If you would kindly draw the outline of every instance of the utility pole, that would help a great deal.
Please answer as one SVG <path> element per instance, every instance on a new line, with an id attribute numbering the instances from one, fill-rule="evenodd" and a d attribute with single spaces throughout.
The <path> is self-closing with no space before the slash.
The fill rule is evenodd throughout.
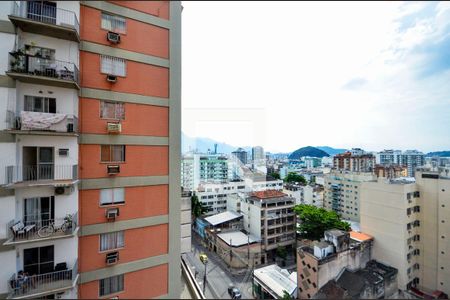
<path id="1" fill-rule="evenodd" d="M 205 267 L 204 275 L 203 286 L 203 294 L 205 294 L 206 281 L 207 267 L 207 262 L 204 263 Z"/>
<path id="2" fill-rule="evenodd" d="M 249 268 L 250 262 L 250 254 L 249 239 L 249 234 L 251 233 L 247 232 L 247 236 L 248 240 L 247 243 L 248 253 L 247 264 Z"/>

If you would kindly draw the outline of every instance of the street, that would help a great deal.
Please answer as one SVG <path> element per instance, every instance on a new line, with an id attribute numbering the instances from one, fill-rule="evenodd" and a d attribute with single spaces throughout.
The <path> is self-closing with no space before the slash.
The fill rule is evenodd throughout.
<path id="1" fill-rule="evenodd" d="M 203 290 L 203 282 L 205 266 L 200 260 L 199 255 L 204 252 L 208 257 L 206 283 L 205 296 L 209 299 L 230 299 L 230 297 L 227 290 L 230 284 L 238 287 L 242 295 L 242 299 L 253 299 L 252 294 L 252 284 L 251 271 L 248 271 L 242 274 L 234 274 L 230 273 L 229 269 L 223 261 L 214 253 L 202 246 L 197 235 L 193 232 L 192 241 L 192 252 L 186 254 L 186 260 L 190 267 L 193 273 L 198 272 L 196 279 L 202 288 Z"/>

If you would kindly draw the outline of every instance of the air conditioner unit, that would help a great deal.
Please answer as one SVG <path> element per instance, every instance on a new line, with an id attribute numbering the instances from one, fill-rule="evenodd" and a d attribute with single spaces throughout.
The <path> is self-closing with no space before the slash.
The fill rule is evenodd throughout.
<path id="1" fill-rule="evenodd" d="M 105 215 L 107 219 L 111 219 L 114 220 L 118 215 L 119 217 L 119 208 L 109 208 L 108 210 L 107 208 Z"/>
<path id="2" fill-rule="evenodd" d="M 64 148 L 60 148 L 58 151 L 59 156 L 68 156 L 69 150 L 70 149 Z"/>
<path id="3" fill-rule="evenodd" d="M 59 187 L 55 187 L 55 195 L 69 195 L 73 192 L 74 188 L 73 186 L 57 186 Z"/>
<path id="4" fill-rule="evenodd" d="M 108 121 L 107 125 L 107 129 L 108 133 L 120 133 L 121 131 L 121 123 L 109 123 Z"/>
<path id="5" fill-rule="evenodd" d="M 106 264 L 111 265 L 117 263 L 119 259 L 119 252 L 110 252 L 112 253 L 107 253 L 106 256 Z"/>
<path id="6" fill-rule="evenodd" d="M 118 76 L 109 74 L 106 76 L 106 80 L 109 82 L 115 83 L 117 81 L 117 77 Z"/>
<path id="7" fill-rule="evenodd" d="M 108 165 L 107 168 L 107 173 L 111 175 L 120 173 L 120 166 L 118 165 Z"/>
<path id="8" fill-rule="evenodd" d="M 117 44 L 120 43 L 120 34 L 113 32 L 108 32 L 107 35 L 107 39 L 109 42 Z"/>

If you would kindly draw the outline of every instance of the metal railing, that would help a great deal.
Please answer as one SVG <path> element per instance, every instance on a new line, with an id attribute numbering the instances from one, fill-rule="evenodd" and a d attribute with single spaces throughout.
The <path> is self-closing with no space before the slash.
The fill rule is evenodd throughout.
<path id="1" fill-rule="evenodd" d="M 11 220 L 7 225 L 6 231 L 8 232 L 8 239 L 12 242 L 40 239 L 49 237 L 69 235 L 73 234 L 78 226 L 78 212 L 73 214 L 70 214 L 63 218 L 59 218 L 43 220 L 36 220 L 37 216 L 28 217 L 26 221 L 22 220 Z"/>
<path id="2" fill-rule="evenodd" d="M 24 1 L 14 1 L 12 15 L 15 16 L 40 22 L 64 27 L 73 28 L 79 33 L 79 23 L 76 14 L 72 11 L 67 10 L 44 4 L 40 2 Z"/>
<path id="3" fill-rule="evenodd" d="M 25 130 L 46 131 L 75 133 L 78 132 L 78 119 L 75 115 L 71 114 L 41 113 L 42 112 L 23 112 L 30 118 L 35 120 L 28 121 L 23 119 L 23 113 L 21 112 L 17 113 L 7 110 L 7 124 L 9 129 L 20 130 Z M 57 119 L 61 119 L 61 121 L 57 122 L 56 118 Z M 56 124 L 52 124 L 53 121 Z"/>
<path id="4" fill-rule="evenodd" d="M 8 166 L 5 169 L 5 173 L 4 178 L 0 178 L 0 182 L 3 182 L 3 184 L 10 184 L 14 183 L 31 181 L 50 180 L 74 180 L 78 179 L 78 165 L 65 165 L 43 164 L 38 164 L 40 165 Z"/>
<path id="5" fill-rule="evenodd" d="M 68 288 L 72 287 L 74 279 L 75 281 L 78 273 L 77 268 L 78 263 L 77 259 L 70 269 L 51 272 L 43 274 L 28 276 L 23 276 L 23 274 L 13 274 L 8 281 L 9 293 L 9 298 L 12 298 L 28 296 L 29 297 L 38 294 L 60 289 Z"/>
<path id="6" fill-rule="evenodd" d="M 33 56 L 24 53 L 22 50 L 9 53 L 9 72 L 20 73 L 35 76 L 40 76 L 75 82 L 79 84 L 79 71 L 74 63 L 61 61 L 49 58 Z"/>

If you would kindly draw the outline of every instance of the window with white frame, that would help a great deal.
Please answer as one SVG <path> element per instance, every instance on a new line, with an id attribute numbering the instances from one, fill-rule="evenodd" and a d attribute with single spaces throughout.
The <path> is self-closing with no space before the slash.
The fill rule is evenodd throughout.
<path id="1" fill-rule="evenodd" d="M 124 232 L 122 231 L 119 231 L 115 232 L 100 234 L 100 251 L 105 251 L 124 247 Z"/>
<path id="2" fill-rule="evenodd" d="M 103 296 L 119 292 L 124 290 L 124 275 L 122 274 L 120 275 L 114 276 L 106 278 L 99 280 L 99 296 Z"/>
<path id="3" fill-rule="evenodd" d="M 121 204 L 125 203 L 125 193 L 124 188 L 113 188 L 109 189 L 101 189 L 100 192 L 100 205 L 101 205 Z"/>
<path id="4" fill-rule="evenodd" d="M 101 21 L 101 28 L 110 31 L 118 33 L 122 33 L 125 34 L 126 32 L 126 20 L 124 17 L 116 16 L 118 15 L 113 15 L 102 12 Z"/>
<path id="5" fill-rule="evenodd" d="M 102 55 L 101 58 L 101 73 L 112 75 L 125 77 L 126 75 L 126 63 L 125 59 L 110 56 Z"/>
<path id="6" fill-rule="evenodd" d="M 110 119 L 123 120 L 125 116 L 124 103 L 108 101 L 101 101 L 100 108 L 100 117 L 104 119 Z"/>

